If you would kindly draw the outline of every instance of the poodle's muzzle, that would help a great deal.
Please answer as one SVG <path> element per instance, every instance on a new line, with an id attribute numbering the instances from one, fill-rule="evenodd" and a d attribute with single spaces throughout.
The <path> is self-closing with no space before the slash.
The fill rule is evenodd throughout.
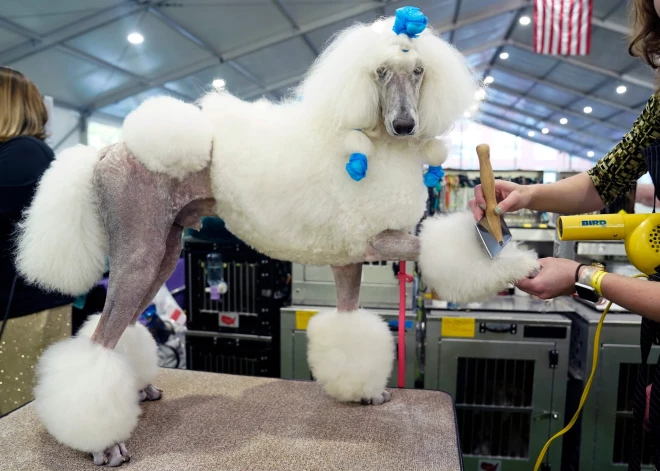
<path id="1" fill-rule="evenodd" d="M 413 135 L 417 132 L 418 124 L 417 103 L 419 95 L 419 89 L 417 77 L 409 73 L 404 72 L 400 73 L 391 73 L 389 79 L 386 83 L 384 93 L 380 95 L 383 100 L 383 112 L 385 124 L 388 133 L 394 137 L 408 137 Z"/>

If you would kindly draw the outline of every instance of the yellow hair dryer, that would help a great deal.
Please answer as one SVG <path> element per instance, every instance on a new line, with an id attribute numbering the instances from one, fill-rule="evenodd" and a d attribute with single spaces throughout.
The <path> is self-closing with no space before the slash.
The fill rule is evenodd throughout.
<path id="1" fill-rule="evenodd" d="M 557 229 L 559 240 L 563 241 L 594 240 L 624 240 L 626 253 L 632 265 L 644 274 L 650 275 L 660 272 L 660 214 L 656 213 L 648 214 L 628 214 L 622 211 L 617 214 L 608 214 L 573 216 L 560 216 L 557 221 Z"/>

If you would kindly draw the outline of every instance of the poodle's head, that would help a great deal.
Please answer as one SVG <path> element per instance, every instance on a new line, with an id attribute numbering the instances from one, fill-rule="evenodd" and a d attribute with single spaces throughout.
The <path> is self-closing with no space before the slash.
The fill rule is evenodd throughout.
<path id="1" fill-rule="evenodd" d="M 476 104 L 475 95 L 479 87 L 464 57 L 428 27 L 414 39 L 402 33 L 397 35 L 393 30 L 394 18 L 386 18 L 367 25 L 357 24 L 339 33 L 317 60 L 296 92 L 303 104 L 325 125 L 335 129 L 373 129 L 381 127 L 393 138 L 432 138 L 446 133 L 457 119 Z"/>

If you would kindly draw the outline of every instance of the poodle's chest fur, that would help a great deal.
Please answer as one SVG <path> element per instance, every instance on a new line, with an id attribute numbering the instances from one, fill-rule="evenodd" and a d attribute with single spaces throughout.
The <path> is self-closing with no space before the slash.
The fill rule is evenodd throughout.
<path id="1" fill-rule="evenodd" d="M 242 122 L 235 112 L 228 121 L 222 120 L 223 126 L 214 125 L 214 139 L 211 166 L 211 178 L 217 213 L 225 222 L 229 230 L 256 249 L 272 257 L 306 264 L 339 265 L 363 261 L 368 240 L 386 229 L 411 230 L 423 216 L 428 191 L 423 183 L 422 164 L 415 151 L 404 143 L 374 142 L 375 152 L 368 157 L 368 170 L 365 178 L 359 182 L 352 180 L 345 168 L 348 157 L 339 138 L 333 133 L 316 132 L 301 122 L 290 126 L 286 115 L 279 121 L 267 119 Z"/>

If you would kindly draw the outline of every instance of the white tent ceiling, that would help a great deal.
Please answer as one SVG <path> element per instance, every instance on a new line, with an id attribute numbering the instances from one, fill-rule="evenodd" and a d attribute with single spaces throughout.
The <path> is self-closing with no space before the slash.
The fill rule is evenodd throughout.
<path id="1" fill-rule="evenodd" d="M 628 17 L 626 0 L 594 0 L 594 23 L 591 54 L 583 59 L 535 55 L 532 48 L 532 26 L 519 24 L 519 17 L 532 15 L 531 0 L 420 0 L 415 2 L 359 0 L 187 0 L 172 1 L 66 0 L 0 0 L 0 64 L 17 68 L 33 79 L 44 93 L 53 96 L 59 105 L 77 110 L 86 116 L 96 113 L 121 119 L 148 96 L 166 93 L 192 101 L 211 86 L 213 79 L 222 78 L 231 92 L 248 100 L 265 95 L 277 100 L 296 84 L 332 34 L 355 21 L 370 21 L 409 3 L 421 8 L 431 24 L 468 57 L 480 79 L 489 76 L 494 79 L 477 120 L 490 127 L 521 136 L 582 157 L 592 150 L 597 158 L 612 147 L 630 127 L 655 88 L 652 70 L 627 54 Z M 137 31 L 145 37 L 143 44 L 133 45 L 126 40 L 129 33 Z M 617 86 L 626 86 L 626 93 L 616 93 Z M 506 60 L 499 58 L 504 51 L 510 55 Z M 593 110 L 589 115 L 583 111 L 588 105 Z M 561 117 L 569 121 L 560 125 Z"/>

